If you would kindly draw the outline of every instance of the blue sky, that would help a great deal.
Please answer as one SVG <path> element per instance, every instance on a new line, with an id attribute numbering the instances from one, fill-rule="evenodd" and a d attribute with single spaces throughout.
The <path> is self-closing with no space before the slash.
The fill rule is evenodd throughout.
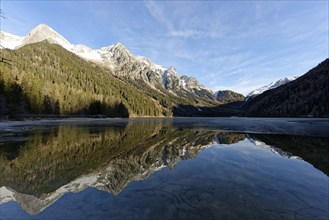
<path id="1" fill-rule="evenodd" d="M 77 44 L 84 44 L 94 49 L 120 42 L 135 54 L 150 57 L 153 61 L 166 67 L 174 66 L 179 73 L 194 76 L 204 85 L 215 90 L 230 89 L 245 94 L 252 90 L 284 77 L 302 75 L 323 60 L 328 57 L 328 25 L 329 21 L 328 14 L 329 9 L 328 1 L 191 1 L 39 1 L 2 1 L 1 6 L 6 19 L 1 19 L 1 30 L 18 35 L 25 35 L 33 28 L 42 22 L 49 25 L 72 43 Z"/>

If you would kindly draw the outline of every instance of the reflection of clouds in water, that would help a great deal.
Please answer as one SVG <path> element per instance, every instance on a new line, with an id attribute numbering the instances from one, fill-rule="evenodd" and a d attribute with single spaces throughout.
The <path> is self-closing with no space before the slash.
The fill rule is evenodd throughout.
<path id="1" fill-rule="evenodd" d="M 31 133 L 28 140 L 22 143 L 14 160 L 9 160 L 4 156 L 6 152 L 0 149 L 0 165 L 5 168 L 0 182 L 2 186 L 0 196 L 4 203 L 13 200 L 21 203 L 22 207 L 30 213 L 43 215 L 45 207 L 51 210 L 61 207 L 64 211 L 67 207 L 51 205 L 57 200 L 61 204 L 73 197 L 69 192 L 75 192 L 77 198 L 90 186 L 114 195 L 115 203 L 111 204 L 112 210 L 105 210 L 104 213 L 111 214 L 119 207 L 131 216 L 142 217 L 138 211 L 142 209 L 155 218 L 166 209 L 167 217 L 186 218 L 193 216 L 197 218 L 209 219 L 220 216 L 224 218 L 246 216 L 245 210 L 249 210 L 249 216 L 259 217 L 270 216 L 276 217 L 293 215 L 294 211 L 304 216 L 321 216 L 324 210 L 317 215 L 311 215 L 314 210 L 302 211 L 305 204 L 297 200 L 295 194 L 316 207 L 322 206 L 307 199 L 316 197 L 321 199 L 323 187 L 322 182 L 328 178 L 304 162 L 299 164 L 292 160 L 285 160 L 270 153 L 264 153 L 263 148 L 284 156 L 289 152 L 300 155 L 288 148 L 278 149 L 284 143 L 294 146 L 306 143 L 314 150 L 321 149 L 316 147 L 326 144 L 327 139 L 311 138 L 307 139 L 279 135 L 275 136 L 237 133 L 226 133 L 204 129 L 174 129 L 170 123 L 161 123 L 161 120 L 137 120 L 122 125 L 112 126 L 97 125 L 72 126 L 64 125 L 49 129 L 45 132 L 36 130 Z M 310 176 L 317 176 L 319 183 L 314 190 Z M 78 200 L 79 207 L 88 205 L 86 201 Z M 289 207 L 292 203 L 297 206 L 283 211 L 285 206 Z M 90 212 L 99 211 L 95 205 L 94 210 L 86 206 Z M 290 192 L 295 186 L 298 190 L 292 194 Z M 99 197 L 94 201 L 98 204 L 102 202 Z M 281 180 L 278 186 L 274 180 Z M 296 182 L 304 189 L 297 188 Z M 257 149 L 255 143 L 263 147 Z M 287 202 L 275 204 L 279 200 Z M 60 199 L 66 193 L 66 199 Z M 116 215 L 124 218 L 125 215 Z"/>

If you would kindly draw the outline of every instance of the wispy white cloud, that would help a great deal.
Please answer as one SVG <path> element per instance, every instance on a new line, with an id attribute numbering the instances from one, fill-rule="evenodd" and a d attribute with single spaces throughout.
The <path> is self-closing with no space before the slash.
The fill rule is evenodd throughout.
<path id="1" fill-rule="evenodd" d="M 284 77 L 299 75 L 304 73 L 328 56 L 328 2 L 323 2 L 249 1 L 209 1 L 205 2 L 199 1 L 186 2 L 182 1 L 154 1 L 120 2 L 114 1 L 84 2 L 61 1 L 50 4 L 41 2 L 12 2 L 6 1 L 1 4 L 11 20 L 2 22 L 2 28 L 13 33 L 19 33 L 25 34 L 37 23 L 47 23 L 74 43 L 82 43 L 93 48 L 97 48 L 119 42 L 125 45 L 136 54 L 150 57 L 155 62 L 167 67 L 173 65 L 182 74 L 193 75 L 203 84 L 213 89 L 223 88 L 237 91 L 245 94 L 252 90 Z"/>
<path id="2" fill-rule="evenodd" d="M 175 29 L 174 26 L 168 18 L 168 16 L 158 5 L 155 1 L 145 1 L 145 5 L 148 10 L 148 11 L 152 16 L 155 19 L 162 25 L 163 25 L 170 31 Z"/>
<path id="3" fill-rule="evenodd" d="M 206 20 L 205 22 L 205 17 L 196 16 L 197 13 L 194 12 L 199 8 L 195 5 L 200 3 L 184 5 L 180 2 L 171 2 L 171 4 L 160 4 L 155 1 L 145 1 L 145 5 L 148 11 L 153 18 L 158 21 L 158 23 L 166 28 L 167 36 L 172 37 L 195 38 L 217 38 L 221 36 L 218 27 L 213 27 L 210 22 L 208 25 Z M 212 21 L 212 25 L 216 22 Z M 179 7 L 183 5 L 185 7 Z"/>
<path id="4" fill-rule="evenodd" d="M 189 29 L 185 30 L 171 31 L 169 34 L 170 36 L 177 37 L 190 38 L 188 37 L 195 38 L 218 38 L 222 35 L 221 34 L 217 32 L 205 31 L 193 29 Z"/>

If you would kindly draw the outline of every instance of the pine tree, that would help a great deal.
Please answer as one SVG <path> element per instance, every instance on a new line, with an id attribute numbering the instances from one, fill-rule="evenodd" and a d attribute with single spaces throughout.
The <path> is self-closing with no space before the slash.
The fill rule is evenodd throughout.
<path id="1" fill-rule="evenodd" d="M 44 95 L 43 108 L 43 113 L 46 114 L 51 114 L 53 113 L 53 109 L 51 101 L 49 96 L 47 94 L 45 97 Z"/>
<path id="2" fill-rule="evenodd" d="M 61 114 L 60 107 L 59 99 L 58 101 L 57 99 L 54 105 L 54 114 Z"/>

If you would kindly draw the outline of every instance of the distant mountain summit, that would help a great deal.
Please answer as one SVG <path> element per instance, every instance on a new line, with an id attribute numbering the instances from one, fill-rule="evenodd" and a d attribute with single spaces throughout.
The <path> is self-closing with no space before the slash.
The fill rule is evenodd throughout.
<path id="1" fill-rule="evenodd" d="M 166 68 L 153 62 L 147 57 L 135 55 L 121 43 L 117 43 L 94 50 L 84 45 L 75 45 L 71 43 L 49 26 L 41 24 L 29 32 L 27 36 L 17 36 L 1 31 L 0 42 L 2 55 L 10 60 L 15 60 L 15 67 L 18 71 L 12 71 L 10 65 L 0 64 L 3 71 L 0 77 L 0 115 L 7 117 L 20 117 L 20 115 L 37 114 L 60 114 L 95 115 L 112 117 L 157 116 L 172 116 L 175 109 L 187 106 L 194 108 L 205 106 L 214 106 L 219 103 L 212 97 L 212 91 L 201 84 L 193 77 L 179 74 L 174 67 Z M 15 94 L 17 99 L 10 99 L 11 87 L 23 92 Z M 13 54 L 11 50 L 16 50 Z"/>
<path id="2" fill-rule="evenodd" d="M 94 50 L 84 45 L 76 45 L 72 44 L 49 26 L 42 24 L 31 30 L 27 36 L 17 36 L 0 31 L 1 56 L 13 61 L 12 65 L 4 62 L 0 63 L 1 67 L 0 82 L 0 116 L 15 118 L 24 115 L 38 114 L 93 115 L 112 117 L 159 116 L 265 116 L 311 116 L 324 117 L 329 115 L 328 104 L 328 59 L 315 68 L 299 78 L 295 77 L 285 78 L 253 91 L 247 95 L 246 100 L 242 94 L 227 90 L 214 92 L 198 82 L 196 78 L 185 75 L 180 75 L 173 66 L 167 68 L 155 63 L 147 57 L 135 55 L 121 43 L 117 43 Z"/>
<path id="3" fill-rule="evenodd" d="M 50 42 L 48 43 L 53 43 L 58 44 L 68 49 L 72 46 L 66 39 L 50 27 L 44 24 L 40 24 L 32 30 L 30 31 L 28 35 L 23 38 L 20 45 L 17 46 L 20 47 L 29 44 L 40 42 L 44 40 L 48 40 Z"/>
<path id="4" fill-rule="evenodd" d="M 100 55 L 87 46 L 81 45 L 74 45 L 72 44 L 62 36 L 50 27 L 44 24 L 40 24 L 33 29 L 25 36 L 17 36 L 1 31 L 0 38 L 0 45 L 5 48 L 10 49 L 17 49 L 26 45 L 39 42 L 46 40 L 52 44 L 57 44 L 61 46 L 67 50 L 74 53 L 79 56 L 85 59 L 95 61 L 101 61 Z"/>
<path id="5" fill-rule="evenodd" d="M 305 74 L 292 81 L 273 89 L 268 90 L 257 96 L 247 101 L 243 107 L 243 110 L 247 116 L 281 117 L 329 117 L 329 75 L 329 60 L 328 58 L 322 62 Z"/>
<path id="6" fill-rule="evenodd" d="M 237 102 L 244 101 L 245 97 L 241 94 L 230 90 L 220 90 L 216 92 L 213 95 L 217 101 L 218 100 L 220 103 L 225 104 L 235 102 Z"/>
<path id="7" fill-rule="evenodd" d="M 150 87 L 160 91 L 164 89 L 175 95 L 187 98 L 195 97 L 195 101 L 198 97 L 204 100 L 212 101 L 211 90 L 202 85 L 193 77 L 184 76 L 180 77 L 174 67 L 166 68 L 153 62 L 149 58 L 142 56 L 136 56 L 123 45 L 118 43 L 98 49 L 94 50 L 84 45 L 74 45 L 50 27 L 44 24 L 41 24 L 31 30 L 27 36 L 16 36 L 5 32 L 1 32 L 0 39 L 0 43 L 4 48 L 13 49 L 17 49 L 25 45 L 40 42 L 46 40 L 52 44 L 57 44 L 69 51 L 84 59 L 104 65 L 112 70 L 113 74 L 126 80 L 140 80 Z"/>
<path id="8" fill-rule="evenodd" d="M 248 94 L 247 94 L 246 98 L 249 99 L 249 98 L 254 96 L 259 95 L 268 90 L 270 90 L 278 87 L 294 80 L 298 78 L 299 77 L 286 77 L 284 78 L 279 80 L 275 82 L 272 82 L 268 85 L 262 87 L 255 90 L 254 90 Z"/>

